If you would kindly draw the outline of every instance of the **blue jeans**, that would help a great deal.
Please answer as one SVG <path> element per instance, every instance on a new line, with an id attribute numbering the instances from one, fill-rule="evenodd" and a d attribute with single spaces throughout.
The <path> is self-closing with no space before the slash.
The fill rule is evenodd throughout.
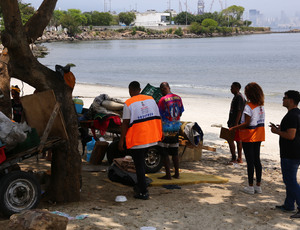
<path id="1" fill-rule="evenodd" d="M 300 159 L 293 159 L 281 158 L 281 167 L 283 178 L 283 180 L 286 186 L 286 196 L 284 204 L 287 209 L 289 209 L 293 210 L 295 207 L 295 201 L 299 210 L 300 208 L 300 187 L 297 181 L 297 173 L 300 163 Z"/>

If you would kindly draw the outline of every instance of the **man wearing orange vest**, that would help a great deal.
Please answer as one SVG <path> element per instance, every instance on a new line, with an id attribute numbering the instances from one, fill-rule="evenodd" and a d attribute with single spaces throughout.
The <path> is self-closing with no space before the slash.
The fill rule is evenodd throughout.
<path id="1" fill-rule="evenodd" d="M 126 101 L 123 110 L 123 121 L 121 129 L 121 136 L 119 144 L 119 148 L 122 152 L 124 149 L 124 142 L 126 136 L 126 146 L 131 153 L 135 165 L 138 183 L 135 190 L 134 198 L 146 200 L 149 199 L 149 194 L 147 188 L 145 176 L 145 155 L 149 147 L 156 145 L 162 138 L 162 126 L 160 114 L 155 100 L 150 96 L 140 94 L 141 89 L 139 82 L 134 81 L 129 84 L 129 93 L 131 98 Z"/>

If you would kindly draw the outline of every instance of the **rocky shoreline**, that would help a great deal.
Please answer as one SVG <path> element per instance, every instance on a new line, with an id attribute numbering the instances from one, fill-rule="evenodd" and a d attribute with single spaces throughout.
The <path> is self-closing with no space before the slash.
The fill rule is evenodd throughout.
<path id="1" fill-rule="evenodd" d="M 151 29 L 143 31 L 136 31 L 133 29 L 127 29 L 113 30 L 105 28 L 103 29 L 91 30 L 85 29 L 79 34 L 72 36 L 65 32 L 64 30 L 60 31 L 45 31 L 43 35 L 37 39 L 37 40 L 34 44 L 30 44 L 30 47 L 36 57 L 43 57 L 49 53 L 46 47 L 42 45 L 42 43 L 55 42 L 67 42 L 86 41 L 109 40 L 129 40 L 164 39 L 174 39 L 195 38 L 218 37 L 238 36 L 245 35 L 258 34 L 281 33 L 299 33 L 300 30 L 295 30 L 280 32 L 273 32 L 268 28 L 262 31 L 241 31 L 237 30 L 234 32 L 226 34 L 220 33 L 203 34 L 199 35 L 191 33 L 184 29 L 182 31 L 182 35 L 175 34 L 175 28 L 170 28 L 171 30 L 160 31 Z M 3 44 L 0 44 L 0 53 L 3 48 Z"/>
<path id="2" fill-rule="evenodd" d="M 269 30 L 263 31 L 255 31 L 235 32 L 225 35 L 221 33 L 203 34 L 199 35 L 190 33 L 184 33 L 180 36 L 174 33 L 169 33 L 163 32 L 150 34 L 146 32 L 141 31 L 137 31 L 134 33 L 130 30 L 125 30 L 121 32 L 110 30 L 105 29 L 98 31 L 84 31 L 81 33 L 74 36 L 71 36 L 64 32 L 45 32 L 43 36 L 37 39 L 36 43 L 41 43 L 61 41 L 80 41 L 103 40 L 132 40 L 139 39 L 137 40 L 146 39 L 173 39 L 194 38 L 217 37 L 234 36 L 256 34 L 260 34 L 273 33 Z"/>

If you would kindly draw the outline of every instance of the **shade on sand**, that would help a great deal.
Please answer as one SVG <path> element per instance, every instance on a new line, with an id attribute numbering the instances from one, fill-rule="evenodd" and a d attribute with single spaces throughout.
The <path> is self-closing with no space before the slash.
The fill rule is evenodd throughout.
<path id="1" fill-rule="evenodd" d="M 204 183 L 226 183 L 230 180 L 229 179 L 214 175 L 210 175 L 198 173 L 194 172 L 195 173 L 186 172 L 182 172 L 179 179 L 172 178 L 172 180 L 158 179 L 158 177 L 162 177 L 166 174 L 158 173 L 152 174 L 148 174 L 146 175 L 154 181 L 149 185 L 151 186 L 155 186 L 170 185 L 174 184 L 179 185 L 193 184 Z"/>

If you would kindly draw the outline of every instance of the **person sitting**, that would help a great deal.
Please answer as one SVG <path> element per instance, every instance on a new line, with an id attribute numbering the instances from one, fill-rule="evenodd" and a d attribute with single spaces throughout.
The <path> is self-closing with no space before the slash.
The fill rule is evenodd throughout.
<path id="1" fill-rule="evenodd" d="M 12 115 L 13 115 L 12 117 L 14 121 L 20 123 L 22 120 L 23 108 L 22 104 L 20 100 L 20 90 L 18 86 L 19 85 L 14 85 L 16 86 L 11 86 L 11 93 L 12 97 L 11 101 L 13 113 Z"/>

